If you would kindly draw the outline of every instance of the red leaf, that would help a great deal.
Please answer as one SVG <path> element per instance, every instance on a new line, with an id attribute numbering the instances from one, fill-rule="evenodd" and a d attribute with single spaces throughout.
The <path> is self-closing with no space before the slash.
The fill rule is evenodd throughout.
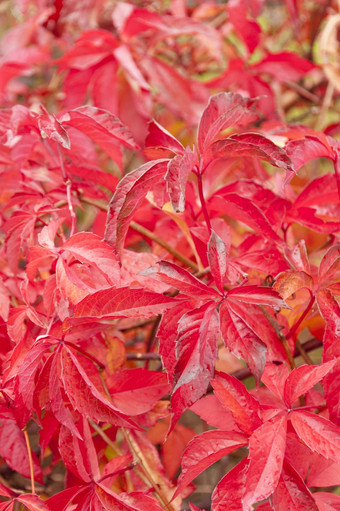
<path id="1" fill-rule="evenodd" d="M 167 169 L 168 159 L 162 159 L 149 162 L 128 174 L 122 179 L 118 185 L 115 193 L 110 202 L 106 225 L 105 240 L 113 245 L 119 254 L 122 250 L 126 234 L 131 220 L 136 210 L 141 204 L 149 190 L 163 179 Z"/>
<path id="2" fill-rule="evenodd" d="M 336 361 L 334 360 L 317 366 L 303 365 L 293 370 L 286 380 L 284 391 L 284 400 L 288 407 L 291 407 L 295 400 L 299 397 L 304 394 L 323 378 L 334 366 Z"/>
<path id="3" fill-rule="evenodd" d="M 302 441 L 313 451 L 317 452 L 326 458 L 337 462 L 340 457 L 340 427 L 335 425 L 325 418 L 303 410 L 298 410 L 291 412 L 289 417 L 296 432 Z"/>
<path id="4" fill-rule="evenodd" d="M 241 286 L 233 288 L 227 294 L 227 300 L 237 300 L 242 302 L 255 304 L 258 305 L 266 305 L 277 308 L 288 308 L 287 304 L 282 300 L 278 292 L 271 288 L 266 287 L 252 286 Z"/>
<path id="5" fill-rule="evenodd" d="M 262 135 L 255 133 L 243 133 L 245 134 L 233 135 L 224 140 L 218 140 L 211 145 L 205 158 L 206 162 L 218 158 L 246 157 L 257 158 L 264 160 L 274 166 L 282 168 L 287 170 L 291 170 L 291 162 L 285 151 L 276 145 L 269 139 Z"/>
<path id="6" fill-rule="evenodd" d="M 298 473 L 294 470 L 292 466 L 285 462 L 283 469 L 278 485 L 272 497 L 272 503 L 275 511 L 284 511 L 288 510 L 295 511 L 317 511 L 318 508 L 312 495 Z"/>
<path id="7" fill-rule="evenodd" d="M 149 511 L 162 511 L 162 508 L 156 500 L 149 496 L 141 492 L 135 492 L 115 494 L 108 488 L 102 484 L 98 483 L 95 487 L 95 493 L 105 510 L 110 511 L 112 510 L 117 511 L 145 511 L 146 509 Z"/>
<path id="8" fill-rule="evenodd" d="M 322 492 L 317 492 L 313 495 L 317 505 L 317 509 L 320 511 L 339 511 L 340 509 L 340 495 L 332 493 Z"/>
<path id="9" fill-rule="evenodd" d="M 286 444 L 287 416 L 279 415 L 265 423 L 253 433 L 249 440 L 249 467 L 247 473 L 245 486 L 246 488 L 245 495 L 243 499 L 243 507 L 244 511 L 251 511 L 253 503 L 260 501 L 270 496 L 277 486 L 281 475 Z"/>
<path id="10" fill-rule="evenodd" d="M 79 232 L 68 239 L 64 244 L 61 251 L 66 251 L 72 255 L 81 262 L 86 263 L 96 268 L 107 277 L 108 283 L 112 285 L 119 283 L 120 278 L 120 274 L 118 261 L 111 248 L 101 237 L 93 233 L 87 232 Z"/>
<path id="11" fill-rule="evenodd" d="M 251 200 L 236 194 L 231 193 L 226 195 L 223 197 L 219 196 L 217 192 L 208 202 L 209 209 L 216 209 L 239 221 L 244 223 L 256 232 L 265 238 L 281 246 L 283 243 L 281 239 L 272 228 L 268 220 L 259 208 Z"/>
<path id="12" fill-rule="evenodd" d="M 17 424 L 15 420 L 5 418 L 1 418 L 0 433 L 0 455 L 6 462 L 12 470 L 16 471 L 23 476 L 30 479 L 30 465 L 25 438 L 23 433 Z M 42 472 L 38 458 L 36 454 L 32 452 L 33 465 L 35 480 L 43 484 L 42 476 Z"/>
<path id="13" fill-rule="evenodd" d="M 259 25 L 255 21 L 247 19 L 247 10 L 248 2 L 243 0 L 233 0 L 228 2 L 228 12 L 230 19 L 230 21 L 234 27 L 236 32 L 244 41 L 247 46 L 249 52 L 252 53 L 260 42 L 261 29 Z"/>
<path id="14" fill-rule="evenodd" d="M 170 133 L 162 126 L 154 120 L 151 120 L 148 126 L 148 134 L 145 141 L 145 152 L 149 158 L 157 158 L 168 157 L 169 152 L 173 153 L 176 155 L 184 155 L 184 148 L 182 144 Z"/>
<path id="15" fill-rule="evenodd" d="M 220 298 L 220 294 L 214 289 L 209 287 L 200 280 L 192 275 L 191 273 L 175 264 L 168 261 L 161 261 L 157 263 L 158 267 L 151 267 L 141 273 L 141 275 L 153 278 L 159 281 L 164 282 L 177 289 L 181 292 L 195 298 L 206 299 Z"/>
<path id="16" fill-rule="evenodd" d="M 73 407 L 86 417 L 88 417 L 97 422 L 101 421 L 124 427 L 136 427 L 133 421 L 119 411 L 108 399 L 103 396 L 95 386 L 71 350 L 66 346 L 60 354 L 60 362 L 62 370 L 61 378 L 67 395 Z"/>
<path id="17" fill-rule="evenodd" d="M 148 81 L 156 92 L 156 97 L 158 102 L 164 105 L 175 115 L 185 120 L 189 126 L 196 126 L 202 112 L 209 98 L 209 91 L 200 81 L 190 78 L 188 75 L 184 76 L 174 67 L 170 65 L 164 60 L 146 55 L 144 59 L 139 63 L 148 77 Z"/>
<path id="18" fill-rule="evenodd" d="M 187 181 L 190 173 L 194 168 L 197 163 L 197 158 L 194 152 L 187 147 L 183 155 L 178 155 L 169 161 L 165 177 L 167 185 L 167 191 L 168 191 L 172 207 L 176 213 L 183 212 L 185 208 L 185 194 Z"/>
<path id="19" fill-rule="evenodd" d="M 54 116 L 50 115 L 46 112 L 38 117 L 38 124 L 42 138 L 47 138 L 52 140 L 56 142 L 66 149 L 70 149 L 71 146 L 69 137 L 66 131 L 60 123 Z"/>
<path id="20" fill-rule="evenodd" d="M 190 483 L 202 472 L 208 467 L 229 453 L 247 444 L 247 437 L 239 433 L 212 430 L 195 437 L 190 441 L 182 457 L 182 472 L 178 481 L 178 485 L 175 496 L 182 492 L 185 487 Z"/>
<path id="21" fill-rule="evenodd" d="M 171 401 L 173 414 L 172 425 L 176 423 L 181 414 L 205 393 L 213 374 L 214 366 L 217 356 L 217 339 L 219 331 L 219 316 L 216 310 L 216 304 L 204 304 L 201 308 L 199 308 L 187 313 L 181 318 L 178 324 L 178 336 L 176 342 L 176 351 L 177 363 L 174 372 L 174 386 Z"/>
<path id="22" fill-rule="evenodd" d="M 208 245 L 208 257 L 210 268 L 211 273 L 220 292 L 224 294 L 225 293 L 224 286 L 224 282 L 226 278 L 227 273 L 227 269 L 228 257 L 227 248 L 223 240 L 212 230 Z"/>
<path id="23" fill-rule="evenodd" d="M 242 498 L 244 493 L 248 459 L 246 458 L 240 462 L 222 478 L 216 487 L 212 495 L 212 511 L 239 511 L 243 509 L 242 502 Z"/>
<path id="24" fill-rule="evenodd" d="M 32 494 L 23 494 L 16 498 L 15 501 L 19 502 L 25 505 L 29 510 L 34 511 L 50 511 L 50 509 L 47 503 L 41 499 L 38 495 Z"/>
<path id="25" fill-rule="evenodd" d="M 260 409 L 260 405 L 248 392 L 245 386 L 235 378 L 224 373 L 217 373 L 211 383 L 214 389 L 214 394 L 220 401 L 224 407 L 230 411 L 239 428 L 246 434 L 251 435 L 255 429 L 261 426 L 262 422 L 259 415 Z"/>
<path id="26" fill-rule="evenodd" d="M 211 97 L 208 104 L 203 113 L 198 128 L 198 148 L 200 153 L 203 154 L 211 143 L 216 139 L 220 132 L 230 127 L 241 126 L 249 123 L 258 117 L 250 109 L 254 101 L 243 98 L 241 95 L 232 93 L 220 93 Z"/>
<path id="27" fill-rule="evenodd" d="M 50 400 L 51 410 L 55 417 L 58 421 L 69 429 L 73 435 L 81 439 L 81 436 L 76 426 L 71 412 L 65 405 L 63 397 L 60 386 L 60 378 L 61 370 L 59 357 L 54 356 L 51 364 L 49 378 L 49 396 Z"/>
<path id="28" fill-rule="evenodd" d="M 215 395 L 211 394 L 203 397 L 193 405 L 190 409 L 198 415 L 205 421 L 210 425 L 216 428 L 224 430 L 233 431 L 238 431 L 238 427 L 230 411 L 225 408 Z"/>
<path id="29" fill-rule="evenodd" d="M 259 381 L 260 380 L 266 361 L 266 346 L 251 327 L 247 323 L 247 319 L 242 316 L 237 309 L 236 304 L 230 303 L 225 299 L 220 306 L 221 330 L 222 336 L 227 347 L 237 357 L 242 358 L 246 361 L 251 371 Z"/>
<path id="30" fill-rule="evenodd" d="M 323 136 L 319 138 L 311 136 L 306 136 L 305 138 L 291 141 L 286 146 L 287 153 L 291 160 L 294 171 L 296 172 L 304 165 L 308 162 L 316 158 L 325 157 L 333 159 L 335 156 L 333 150 L 328 143 L 326 137 Z"/>
<path id="31" fill-rule="evenodd" d="M 272 53 L 267 56 L 261 61 L 252 67 L 258 72 L 264 72 L 274 76 L 279 81 L 296 81 L 305 76 L 304 75 L 317 67 L 309 60 L 300 57 L 297 53 L 285 51 L 287 52 L 276 53 Z"/>
<path id="32" fill-rule="evenodd" d="M 123 146 L 133 149 L 139 149 L 127 127 L 114 115 L 107 111 L 90 106 L 84 106 L 70 111 L 59 118 L 59 122 L 64 126 L 71 126 L 77 129 L 86 135 L 96 143 L 120 166 L 122 157 L 120 147 Z"/>
<path id="33" fill-rule="evenodd" d="M 105 318 L 152 317 L 162 313 L 178 304 L 178 300 L 161 294 L 127 287 L 113 288 L 101 290 L 97 292 L 87 296 L 74 307 L 74 314 L 75 318 L 85 318 L 88 317 Z"/>
<path id="34" fill-rule="evenodd" d="M 112 396 L 112 402 L 115 407 L 123 413 L 133 416 L 148 412 L 159 400 L 169 392 L 170 388 L 165 374 L 154 371 L 150 371 L 139 368 L 127 369 L 114 373 L 106 380 L 106 384 Z"/>

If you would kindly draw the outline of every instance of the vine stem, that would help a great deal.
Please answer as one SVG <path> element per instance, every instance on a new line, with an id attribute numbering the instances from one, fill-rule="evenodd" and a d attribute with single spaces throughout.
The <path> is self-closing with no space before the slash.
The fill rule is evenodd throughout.
<path id="1" fill-rule="evenodd" d="M 199 271 L 197 264 L 184 256 L 170 245 L 145 227 L 134 221 L 130 221 L 130 227 L 144 236 L 153 241 L 163 248 L 174 257 L 188 267 L 197 272 Z M 103 211 L 108 211 L 108 205 L 102 201 L 82 196 L 81 195 L 80 200 L 85 203 L 94 206 Z"/>
<path id="2" fill-rule="evenodd" d="M 337 185 L 339 200 L 340 202 L 340 166 L 339 155 L 337 152 L 336 158 L 334 162 L 334 168 L 336 181 Z"/>
<path id="3" fill-rule="evenodd" d="M 288 333 L 286 337 L 289 338 L 293 336 L 298 328 L 309 312 L 314 304 L 315 298 L 314 294 L 312 294 L 309 302 L 306 308 L 298 320 L 292 327 Z"/>
<path id="4" fill-rule="evenodd" d="M 106 434 L 92 419 L 88 419 L 92 427 L 101 438 L 105 441 L 107 445 L 111 447 L 115 453 L 119 456 L 122 456 L 123 453 L 120 449 Z"/>
<path id="5" fill-rule="evenodd" d="M 201 173 L 197 173 L 198 187 L 199 196 L 202 208 L 203 215 L 209 232 L 210 235 L 212 230 L 210 220 L 207 209 L 203 191 L 203 184 L 202 175 Z"/>
<path id="6" fill-rule="evenodd" d="M 157 496 L 159 500 L 163 506 L 167 511 L 174 511 L 173 506 L 168 502 L 168 498 L 164 494 L 161 485 L 162 481 L 157 482 L 157 474 L 153 475 L 152 470 L 148 462 L 138 444 L 133 437 L 130 431 L 126 430 L 125 428 L 121 428 L 124 437 L 134 458 L 139 464 L 146 478 L 154 489 Z"/>
<path id="7" fill-rule="evenodd" d="M 31 449 L 30 442 L 27 430 L 27 429 L 26 425 L 23 431 L 26 443 L 27 451 L 29 460 L 30 474 L 31 484 L 32 490 L 32 494 L 36 494 L 35 488 L 34 473 L 33 462 L 32 453 Z"/>

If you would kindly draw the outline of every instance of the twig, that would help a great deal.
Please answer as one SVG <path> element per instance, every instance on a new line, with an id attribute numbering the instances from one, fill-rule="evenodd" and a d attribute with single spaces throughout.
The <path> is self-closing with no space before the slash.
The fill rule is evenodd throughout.
<path id="1" fill-rule="evenodd" d="M 308 354 L 303 347 L 298 339 L 295 340 L 295 345 L 301 356 L 308 365 L 313 365 L 313 361 L 312 360 L 309 356 Z"/>
<path id="2" fill-rule="evenodd" d="M 147 361 L 152 360 L 160 360 L 161 358 L 159 354 L 157 353 L 128 353 L 126 356 L 127 360 L 139 360 L 143 361 L 143 360 Z"/>
<path id="3" fill-rule="evenodd" d="M 113 450 L 118 456 L 119 456 L 123 455 L 120 449 L 106 434 L 92 419 L 88 419 L 92 427 L 97 433 Z"/>
<path id="4" fill-rule="evenodd" d="M 27 429 L 26 425 L 23 431 L 26 443 L 27 450 L 29 462 L 30 471 L 31 487 L 32 494 L 36 494 L 35 487 L 34 474 L 33 461 L 31 449 L 30 442 L 27 430 Z"/>
<path id="5" fill-rule="evenodd" d="M 203 189 L 202 174 L 203 173 L 197 173 L 198 186 L 198 190 L 203 214 L 207 227 L 210 235 L 211 233 L 211 225 L 210 220 L 206 206 Z"/>
<path id="6" fill-rule="evenodd" d="M 151 231 L 147 229 L 143 226 L 131 220 L 130 225 L 131 228 L 155 242 L 166 250 L 178 260 L 196 272 L 200 271 L 199 270 L 198 265 L 194 262 L 184 256 L 166 242 L 160 238 Z"/>
<path id="7" fill-rule="evenodd" d="M 335 87 L 334 86 L 332 82 L 329 82 L 327 87 L 325 96 L 318 116 L 316 120 L 315 127 L 315 131 L 321 130 L 325 123 L 325 116 L 331 105 Z"/>
<path id="8" fill-rule="evenodd" d="M 148 462 L 138 444 L 133 437 L 132 433 L 124 428 L 122 428 L 122 432 L 124 437 L 135 460 L 139 463 L 140 467 L 146 478 L 152 486 L 159 500 L 164 507 L 168 511 L 174 511 L 173 506 L 169 502 L 167 497 L 162 490 L 161 485 L 163 482 L 156 473 L 154 478 L 154 475 Z"/>
<path id="9" fill-rule="evenodd" d="M 150 353 L 155 343 L 158 330 L 162 317 L 163 316 L 159 315 L 158 316 L 155 322 L 152 327 L 148 340 L 147 344 L 146 349 L 148 355 L 153 355 L 153 353 Z M 145 369 L 148 369 L 150 358 L 147 358 L 146 361 L 145 365 Z"/>

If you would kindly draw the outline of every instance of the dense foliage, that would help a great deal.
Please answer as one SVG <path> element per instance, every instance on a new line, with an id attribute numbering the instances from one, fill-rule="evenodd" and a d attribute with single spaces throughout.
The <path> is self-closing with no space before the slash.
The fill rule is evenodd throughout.
<path id="1" fill-rule="evenodd" d="M 209 509 L 216 511 L 295 511 L 340 510 L 340 142 L 339 6 L 335 0 L 243 0 L 213 1 L 166 0 L 121 2 L 113 0 L 2 0 L 0 7 L 0 196 L 1 212 L 0 293 L 1 377 L 0 410 L 0 510 L 65 511 L 169 511 Z M 223 457 L 219 477 L 209 469 L 209 502 L 201 500 L 192 481 Z"/>

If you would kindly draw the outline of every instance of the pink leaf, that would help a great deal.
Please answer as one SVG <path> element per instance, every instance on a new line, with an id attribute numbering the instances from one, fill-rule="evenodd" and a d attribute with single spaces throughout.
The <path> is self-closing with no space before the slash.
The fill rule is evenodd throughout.
<path id="1" fill-rule="evenodd" d="M 267 56 L 261 61 L 253 66 L 256 72 L 262 72 L 270 74 L 279 81 L 296 81 L 305 76 L 304 75 L 317 67 L 309 60 L 300 57 L 297 53 L 285 51 L 287 52 L 276 53 L 272 53 Z"/>
<path id="2" fill-rule="evenodd" d="M 304 138 L 290 141 L 286 147 L 287 153 L 291 160 L 293 168 L 295 172 L 308 162 L 316 158 L 325 157 L 333 159 L 335 155 L 333 150 L 328 143 L 325 137 L 319 138 L 311 136 L 307 136 Z"/>

